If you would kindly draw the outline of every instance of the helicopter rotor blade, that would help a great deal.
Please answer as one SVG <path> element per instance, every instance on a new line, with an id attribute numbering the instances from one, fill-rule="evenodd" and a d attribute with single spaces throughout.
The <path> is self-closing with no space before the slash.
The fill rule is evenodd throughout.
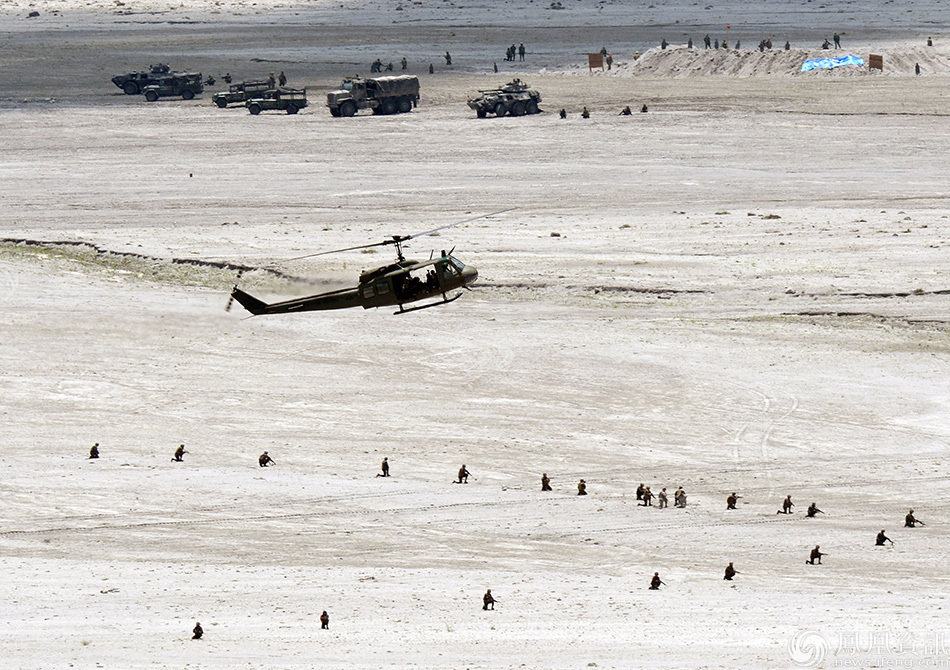
<path id="1" fill-rule="evenodd" d="M 295 261 L 320 256 L 381 246 L 398 245 L 406 241 L 427 235 L 449 228 L 515 210 L 518 207 L 512 207 L 490 213 L 480 215 L 463 220 L 444 225 L 422 232 L 407 236 L 401 235 L 394 235 L 389 239 L 374 243 L 359 245 L 338 249 L 308 254 L 281 260 L 280 263 Z"/>
<path id="2" fill-rule="evenodd" d="M 517 209 L 517 207 L 512 207 L 490 213 L 484 214 L 441 226 L 424 232 L 418 233 L 401 238 L 400 241 L 406 241 L 430 234 L 452 227 L 460 225 L 481 219 L 490 217 Z"/>
<path id="3" fill-rule="evenodd" d="M 230 312 L 234 299 L 233 292 L 227 302 L 225 311 Z M 239 283 L 244 271 L 243 269 L 239 269 L 235 281 L 235 287 Z"/>

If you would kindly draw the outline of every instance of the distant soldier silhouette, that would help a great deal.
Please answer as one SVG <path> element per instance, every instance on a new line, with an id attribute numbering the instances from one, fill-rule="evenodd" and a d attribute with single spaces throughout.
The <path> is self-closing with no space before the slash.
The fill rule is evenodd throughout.
<path id="1" fill-rule="evenodd" d="M 840 36 L 837 32 L 833 34 L 833 38 L 835 49 L 839 49 L 841 48 L 840 41 Z"/>
<path id="2" fill-rule="evenodd" d="M 720 47 L 718 38 L 714 40 L 714 47 L 717 51 Z"/>
<path id="3" fill-rule="evenodd" d="M 233 79 L 230 73 L 229 72 L 225 74 L 223 78 L 225 82 L 226 83 L 230 84 L 233 80 Z"/>
<path id="4" fill-rule="evenodd" d="M 925 525 L 922 521 L 918 520 L 914 515 L 914 511 L 915 510 L 911 509 L 905 518 L 905 527 L 913 528 L 917 525 Z"/>
<path id="5" fill-rule="evenodd" d="M 382 474 L 377 474 L 377 477 L 389 477 L 390 475 L 389 470 L 388 457 L 384 457 L 382 461 L 381 466 Z"/>
<path id="6" fill-rule="evenodd" d="M 737 501 L 740 497 L 734 492 L 729 496 L 727 498 L 727 510 L 732 510 L 736 509 L 736 505 Z"/>
<path id="7" fill-rule="evenodd" d="M 465 465 L 463 464 L 458 472 L 458 481 L 455 483 L 463 483 L 467 484 L 467 480 L 470 475 L 469 471 L 467 470 Z"/>
<path id="8" fill-rule="evenodd" d="M 407 69 L 407 65 L 408 63 L 406 58 L 403 56 L 400 62 L 402 71 Z"/>
<path id="9" fill-rule="evenodd" d="M 915 63 L 915 75 L 919 76 L 921 73 L 921 69 L 919 63 Z"/>
<path id="10" fill-rule="evenodd" d="M 778 513 L 787 514 L 791 514 L 791 510 L 794 505 L 791 499 L 791 495 L 788 495 L 785 499 L 782 504 L 782 510 L 776 512 Z"/>
<path id="11" fill-rule="evenodd" d="M 666 584 L 660 578 L 657 571 L 655 572 L 652 578 L 650 583 L 649 590 L 658 590 L 660 586 Z"/>
<path id="12" fill-rule="evenodd" d="M 483 610 L 494 609 L 494 603 L 496 602 L 491 593 L 489 588 L 483 596 Z"/>
<path id="13" fill-rule="evenodd" d="M 550 484 L 550 478 L 543 472 L 541 480 L 541 491 L 552 491 Z"/>
<path id="14" fill-rule="evenodd" d="M 626 106 L 621 110 L 620 115 L 625 116 L 629 116 L 633 113 L 629 105 L 627 106 Z"/>
<path id="15" fill-rule="evenodd" d="M 429 74 L 434 74 L 434 66 L 431 62 L 428 69 Z"/>
<path id="16" fill-rule="evenodd" d="M 196 622 L 196 624 L 193 630 L 193 635 L 192 639 L 196 640 L 202 638 L 203 634 L 203 630 L 201 626 L 200 622 Z"/>
<path id="17" fill-rule="evenodd" d="M 524 61 L 525 59 L 526 49 L 523 43 L 520 43 L 519 47 L 518 48 L 518 52 L 520 61 Z"/>
<path id="18" fill-rule="evenodd" d="M 183 454 L 188 453 L 185 449 L 182 443 L 176 450 L 172 460 L 176 462 L 183 462 Z"/>
<path id="19" fill-rule="evenodd" d="M 271 464 L 276 464 L 274 460 L 269 456 L 267 451 L 264 451 L 259 458 L 259 467 L 266 467 Z"/>
<path id="20" fill-rule="evenodd" d="M 278 78 L 278 82 L 280 87 L 284 87 L 285 86 L 287 82 L 287 78 L 284 72 L 282 70 L 279 74 Z"/>
<path id="21" fill-rule="evenodd" d="M 816 545 L 814 549 L 812 549 L 810 553 L 810 557 L 807 563 L 813 565 L 817 562 L 817 564 L 821 565 L 821 557 L 826 554 L 820 552 L 820 546 Z"/>
<path id="22" fill-rule="evenodd" d="M 666 487 L 664 487 L 658 495 L 658 501 L 660 510 L 661 509 L 668 507 L 668 495 L 666 491 Z"/>
<path id="23" fill-rule="evenodd" d="M 818 508 L 814 502 L 808 507 L 806 513 L 806 517 L 811 518 L 815 517 L 819 513 L 825 514 L 824 512 Z"/>
<path id="24" fill-rule="evenodd" d="M 272 89 L 275 88 L 276 83 L 276 79 L 274 74 L 272 71 L 269 75 L 268 80 L 268 87 Z"/>
<path id="25" fill-rule="evenodd" d="M 324 610 L 320 616 L 321 625 L 321 629 L 329 629 L 329 617 L 328 612 Z"/>
<path id="26" fill-rule="evenodd" d="M 640 483 L 636 491 L 636 499 L 638 500 L 642 500 L 645 489 L 644 483 Z"/>
<path id="27" fill-rule="evenodd" d="M 668 41 L 663 37 L 660 44 L 662 50 L 665 50 L 668 46 L 669 45 Z"/>
<path id="28" fill-rule="evenodd" d="M 89 459 L 99 459 L 99 444 L 97 441 L 91 448 L 89 454 Z"/>
<path id="29" fill-rule="evenodd" d="M 711 44 L 711 40 L 709 35 L 707 33 L 704 37 L 704 45 L 705 49 L 709 49 Z"/>
<path id="30" fill-rule="evenodd" d="M 927 45 L 928 47 L 932 47 L 933 45 L 932 37 L 928 37 L 927 40 Z"/>
<path id="31" fill-rule="evenodd" d="M 724 580 L 732 581 L 733 578 L 737 573 L 733 566 L 733 562 L 730 562 L 725 569 L 724 576 Z"/>
<path id="32" fill-rule="evenodd" d="M 582 118 L 587 119 L 590 117 L 590 113 L 586 107 L 587 106 L 584 106 L 581 113 Z"/>
<path id="33" fill-rule="evenodd" d="M 691 36 L 688 38 L 687 47 L 688 49 L 692 49 L 693 47 L 693 42 Z"/>
<path id="34" fill-rule="evenodd" d="M 565 109 L 563 107 L 559 112 L 559 116 L 562 120 L 567 118 L 567 114 Z"/>
<path id="35" fill-rule="evenodd" d="M 451 66 L 452 64 L 452 58 L 448 50 L 444 55 L 445 62 L 446 66 Z"/>
<path id="36" fill-rule="evenodd" d="M 648 108 L 646 104 L 643 104 L 640 111 L 642 113 L 646 113 L 648 112 Z"/>
<path id="37" fill-rule="evenodd" d="M 894 543 L 890 538 L 886 537 L 884 528 L 882 529 L 876 538 L 876 546 L 885 546 L 885 542 L 891 542 L 892 545 Z"/>
<path id="38" fill-rule="evenodd" d="M 578 487 L 578 495 L 583 496 L 587 495 L 586 487 L 586 483 L 584 479 L 581 479 L 578 484 L 577 489 Z"/>

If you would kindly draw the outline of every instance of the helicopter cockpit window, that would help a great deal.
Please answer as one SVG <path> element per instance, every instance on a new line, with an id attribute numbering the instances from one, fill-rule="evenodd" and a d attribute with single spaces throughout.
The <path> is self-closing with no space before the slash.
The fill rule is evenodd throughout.
<path id="1" fill-rule="evenodd" d="M 450 257 L 450 261 L 453 271 L 457 274 L 461 273 L 464 265 L 461 261 L 454 257 Z"/>
<path id="2" fill-rule="evenodd" d="M 365 298 L 371 298 L 375 296 L 375 292 L 372 285 L 365 285 L 361 287 L 362 297 Z"/>
<path id="3" fill-rule="evenodd" d="M 389 292 L 389 287 L 387 282 L 377 282 L 375 285 L 376 294 L 381 295 L 385 294 Z"/>

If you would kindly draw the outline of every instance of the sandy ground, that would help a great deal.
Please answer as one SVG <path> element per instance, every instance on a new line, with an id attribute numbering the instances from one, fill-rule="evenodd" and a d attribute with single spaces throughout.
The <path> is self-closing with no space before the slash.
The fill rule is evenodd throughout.
<path id="1" fill-rule="evenodd" d="M 524 21 L 541 41 L 550 11 L 577 27 L 543 59 L 492 75 L 473 54 L 510 43 L 512 34 L 473 9 L 474 28 L 458 27 L 434 8 L 384 42 L 353 39 L 344 62 L 329 50 L 333 26 L 307 33 L 286 13 L 256 24 L 234 15 L 222 25 L 127 24 L 94 3 L 82 9 L 81 26 L 54 25 L 49 5 L 30 23 L 10 3 L 0 53 L 0 238 L 90 243 L 125 256 L 74 246 L 0 244 L 0 442 L 1 655 L 4 667 L 609 668 L 944 667 L 950 663 L 946 462 L 950 437 L 947 52 L 900 36 L 947 22 L 934 2 L 842 10 L 867 27 L 863 44 L 896 64 L 884 73 L 794 74 L 795 54 L 651 52 L 594 76 L 578 68 L 572 51 L 601 41 L 602 15 L 631 6 L 525 12 Z M 518 209 L 411 242 L 410 257 L 447 247 L 480 270 L 480 287 L 449 306 L 396 317 L 388 310 L 331 312 L 248 319 L 241 310 L 223 311 L 234 272 L 171 262 L 186 259 L 278 268 L 301 282 L 250 272 L 241 285 L 271 299 L 351 284 L 361 269 L 388 262 L 387 252 L 346 254 L 285 264 L 281 259 L 417 231 L 509 207 Z M 311 88 L 311 107 L 295 117 L 213 109 L 208 99 L 147 104 L 112 87 L 109 75 L 172 54 L 188 67 L 247 76 L 278 67 Z M 331 119 L 321 92 L 357 64 L 416 45 L 427 30 L 461 39 L 458 69 L 424 77 L 421 107 L 408 116 Z M 463 99 L 515 73 L 543 92 L 544 115 L 476 120 Z M 774 2 L 755 9 L 753 35 L 777 26 L 820 37 L 822 15 L 781 13 Z M 639 508 L 633 492 L 639 482 L 690 494 L 686 510 Z M 418 49 L 422 63 L 445 50 L 444 40 L 431 39 Z M 822 567 L 803 564 L 815 544 L 829 553 Z M 928 525 L 911 530 L 900 527 L 910 506 Z M 791 518 L 774 513 L 788 493 L 799 506 Z M 450 484 L 462 462 L 475 476 L 467 486 Z M 646 103 L 651 112 L 620 118 L 619 107 Z M 486 587 L 499 599 L 494 613 L 479 607 Z M 374 477 L 383 455 L 391 461 L 393 478 Z M 262 471 L 255 459 L 266 448 L 278 464 Z M 645 588 L 656 570 L 668 585 L 657 593 Z M 658 7 L 704 20 L 709 10 Z M 553 477 L 554 493 L 538 492 L 541 471 Z M 721 579 L 729 560 L 742 572 L 732 584 Z M 816 519 L 801 518 L 811 500 L 827 513 Z M 309 8 L 340 22 L 348 9 Z M 207 632 L 201 643 L 188 640 L 196 619 Z M 738 511 L 725 511 L 725 496 L 742 494 Z M 169 461 L 181 441 L 189 451 L 182 464 Z M 93 441 L 101 443 L 102 459 L 84 459 Z M 882 527 L 896 544 L 872 547 Z M 318 630 L 323 609 L 331 615 L 330 631 Z M 213 12 L 197 2 L 175 11 Z M 891 21 L 891 40 L 873 42 Z M 584 477 L 591 495 L 573 495 Z"/>

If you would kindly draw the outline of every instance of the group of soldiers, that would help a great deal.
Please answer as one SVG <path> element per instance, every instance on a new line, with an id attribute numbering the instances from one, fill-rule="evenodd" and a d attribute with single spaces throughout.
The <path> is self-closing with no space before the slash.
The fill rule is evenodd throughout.
<path id="1" fill-rule="evenodd" d="M 269 456 L 268 451 L 264 451 L 258 458 L 259 467 L 266 467 L 277 464 L 273 458 Z M 184 462 L 183 456 L 189 452 L 185 448 L 185 444 L 180 444 L 176 449 L 171 460 L 173 462 Z M 100 459 L 99 443 L 97 441 L 90 449 L 88 459 Z M 385 468 L 388 477 L 388 464 Z"/>
<path id="2" fill-rule="evenodd" d="M 639 506 L 649 507 L 653 506 L 653 498 L 656 497 L 658 502 L 658 507 L 661 509 L 669 507 L 668 500 L 667 488 L 663 487 L 659 493 L 655 497 L 650 487 L 640 483 L 637 488 L 636 493 L 637 500 L 640 501 Z M 686 508 L 686 494 L 682 487 L 678 487 L 674 494 L 674 507 L 682 508 Z"/>
<path id="3" fill-rule="evenodd" d="M 371 73 L 380 73 L 384 70 L 391 73 L 394 69 L 394 65 L 392 61 L 384 66 L 381 59 L 377 58 L 371 65 Z M 408 66 L 408 62 L 405 56 L 400 59 L 401 70 L 405 71 Z"/>
<path id="4" fill-rule="evenodd" d="M 511 62 L 515 61 L 516 54 L 521 62 L 525 60 L 526 48 L 522 42 L 517 48 L 512 43 L 506 50 L 505 60 Z"/>

